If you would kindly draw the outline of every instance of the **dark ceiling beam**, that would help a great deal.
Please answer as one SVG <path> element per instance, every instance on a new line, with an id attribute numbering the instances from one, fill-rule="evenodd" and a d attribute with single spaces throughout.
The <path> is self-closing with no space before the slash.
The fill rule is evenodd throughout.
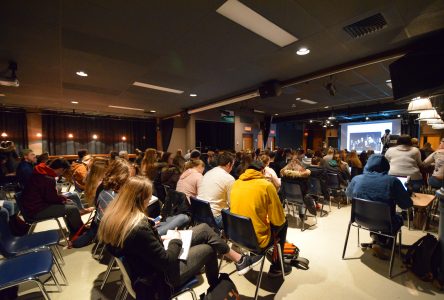
<path id="1" fill-rule="evenodd" d="M 368 105 L 344 108 L 333 111 L 336 117 L 341 116 L 347 116 L 363 114 L 381 113 L 385 111 L 402 110 L 407 110 L 407 104 L 403 104 L 395 102 L 390 102 L 388 103 L 376 103 Z M 277 123 L 281 122 L 292 121 L 301 121 L 313 119 L 313 120 L 320 119 L 327 119 L 332 113 L 332 110 L 326 110 L 324 111 L 314 112 L 284 117 L 273 118 L 273 122 Z"/>

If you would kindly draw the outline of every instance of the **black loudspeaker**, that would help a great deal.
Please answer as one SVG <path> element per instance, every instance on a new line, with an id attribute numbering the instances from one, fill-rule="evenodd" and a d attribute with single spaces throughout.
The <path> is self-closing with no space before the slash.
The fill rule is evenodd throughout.
<path id="1" fill-rule="evenodd" d="M 271 97 L 280 96 L 282 93 L 282 89 L 278 81 L 270 81 L 262 84 L 259 88 L 259 93 L 261 98 L 267 98 Z"/>

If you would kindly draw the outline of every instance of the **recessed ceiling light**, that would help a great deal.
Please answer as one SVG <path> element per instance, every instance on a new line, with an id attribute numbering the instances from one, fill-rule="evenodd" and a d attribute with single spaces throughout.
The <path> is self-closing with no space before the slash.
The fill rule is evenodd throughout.
<path id="1" fill-rule="evenodd" d="M 298 97 L 297 96 L 296 101 L 300 101 L 301 99 L 302 98 Z"/>
<path id="2" fill-rule="evenodd" d="M 313 123 L 313 120 L 308 121 L 311 123 Z"/>
<path id="3" fill-rule="evenodd" d="M 89 75 L 83 71 L 78 71 L 75 73 L 79 76 L 83 77 L 87 77 Z"/>
<path id="4" fill-rule="evenodd" d="M 328 120 L 325 121 L 327 122 L 325 123 L 330 124 L 330 121 Z"/>
<path id="5" fill-rule="evenodd" d="M 317 102 L 312 100 L 306 99 L 302 99 L 298 101 L 306 103 L 309 104 L 313 104 L 311 105 L 316 104 L 319 102 Z"/>
<path id="6" fill-rule="evenodd" d="M 109 108 L 125 109 L 128 110 L 143 111 L 144 111 L 144 109 L 138 108 L 134 108 L 130 107 L 120 106 L 108 105 Z"/>
<path id="7" fill-rule="evenodd" d="M 156 113 L 156 110 L 151 110 L 148 112 L 152 113 Z"/>
<path id="8" fill-rule="evenodd" d="M 91 137 L 96 140 L 97 138 L 98 140 L 98 136 L 95 134 Z"/>
<path id="9" fill-rule="evenodd" d="M 125 141 L 126 141 L 126 137 L 124 136 L 122 136 L 122 140 Z"/>
<path id="10" fill-rule="evenodd" d="M 41 133 L 37 133 L 36 136 L 38 137 L 42 137 L 42 134 Z"/>
<path id="11" fill-rule="evenodd" d="M 251 9 L 249 7 L 237 0 L 228 0 L 215 11 L 236 23 L 244 27 L 268 40 L 273 43 L 281 47 L 284 47 L 297 41 L 298 39 L 294 36 Z"/>
<path id="12" fill-rule="evenodd" d="M 385 83 L 391 83 L 391 80 L 389 79 L 385 81 L 387 82 Z"/>
<path id="13" fill-rule="evenodd" d="M 280 114 L 276 113 L 273 115 L 277 116 Z"/>
<path id="14" fill-rule="evenodd" d="M 398 118 L 402 116 L 398 114 L 397 116 Z"/>
<path id="15" fill-rule="evenodd" d="M 182 94 L 184 91 L 179 90 L 165 87 L 158 86 L 150 84 L 139 82 L 135 81 L 132 85 L 137 86 L 145 88 L 158 90 L 166 92 L 174 93 L 178 94 Z"/>
<path id="16" fill-rule="evenodd" d="M 80 102 L 76 101 L 71 101 L 72 104 L 78 104 Z"/>
<path id="17" fill-rule="evenodd" d="M 1 137 L 7 137 L 8 136 L 6 132 L 2 132 L 1 135 Z"/>
<path id="18" fill-rule="evenodd" d="M 74 137 L 72 133 L 69 133 L 68 136 L 68 138 L 73 138 Z"/>
<path id="19" fill-rule="evenodd" d="M 300 48 L 296 53 L 299 55 L 306 55 L 310 53 L 310 50 L 306 48 L 302 47 L 304 48 Z"/>
<path id="20" fill-rule="evenodd" d="M 325 109 L 328 109 L 330 107 L 328 106 L 324 106 Z"/>
<path id="21" fill-rule="evenodd" d="M 197 97 L 197 94 L 193 93 L 192 94 L 191 92 L 190 97 Z"/>
<path id="22" fill-rule="evenodd" d="M 326 123 L 325 125 L 324 123 L 323 127 L 327 127 Z"/>
<path id="23" fill-rule="evenodd" d="M 368 120 L 371 118 L 367 117 L 364 119 Z"/>
<path id="24" fill-rule="evenodd" d="M 293 108 L 297 107 L 295 106 L 297 105 L 293 103 L 291 106 Z"/>

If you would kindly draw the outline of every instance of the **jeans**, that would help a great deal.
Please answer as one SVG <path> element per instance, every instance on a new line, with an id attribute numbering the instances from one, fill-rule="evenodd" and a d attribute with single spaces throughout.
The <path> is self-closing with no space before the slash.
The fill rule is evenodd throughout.
<path id="1" fill-rule="evenodd" d="M 442 187 L 443 180 L 441 179 L 439 179 L 433 176 L 432 176 L 428 178 L 430 179 L 429 180 L 428 182 L 431 187 L 434 188 L 438 189 Z"/>
<path id="2" fill-rule="evenodd" d="M 278 227 L 273 225 L 271 225 L 271 232 L 272 236 L 269 245 L 265 248 L 267 248 L 274 244 L 274 239 L 275 235 L 276 237 L 279 241 L 279 243 L 281 247 L 282 256 L 283 258 L 283 253 L 284 247 L 286 240 L 287 231 L 288 227 L 288 224 L 287 219 L 284 224 Z M 278 270 L 281 270 L 280 262 L 279 259 L 278 260 L 273 262 L 271 266 L 271 268 Z"/>
<path id="3" fill-rule="evenodd" d="M 394 240 L 390 238 L 376 233 L 370 233 L 370 235 L 374 243 L 384 248 L 391 249 L 393 241 Z M 405 223 L 400 215 L 393 215 L 392 217 L 392 221 L 394 228 L 399 228 Z"/>
<path id="4" fill-rule="evenodd" d="M 74 202 L 74 203 L 78 208 L 80 210 L 84 209 L 84 207 L 78 194 L 76 193 L 69 192 L 67 193 L 63 193 L 63 195 Z"/>
<path id="5" fill-rule="evenodd" d="M 179 261 L 179 264 L 168 270 L 168 276 L 175 289 L 181 286 L 199 273 L 203 266 L 205 267 L 206 276 L 210 287 L 215 285 L 218 281 L 218 267 L 217 254 L 224 254 L 229 253 L 230 249 L 226 242 L 206 224 L 200 224 L 190 229 L 193 231 L 191 245 L 188 258 L 186 261 Z"/>
<path id="6" fill-rule="evenodd" d="M 64 204 L 54 204 L 49 206 L 31 217 L 36 221 L 43 220 L 50 218 L 55 218 L 64 217 L 65 221 L 71 236 L 73 236 L 80 228 L 83 225 L 78 208 L 75 204 L 68 203 Z"/>
<path id="7" fill-rule="evenodd" d="M 166 222 L 161 222 L 157 229 L 158 232 L 161 236 L 166 234 L 168 230 L 172 230 L 176 228 L 182 228 L 189 223 L 190 219 L 187 214 L 179 214 L 179 215 L 167 217 L 168 218 L 164 221 Z"/>
<path id="8" fill-rule="evenodd" d="M 16 203 L 11 201 L 5 200 L 4 201 L 2 207 L 8 211 L 9 216 L 13 216 L 14 215 L 18 212 Z"/>
<path id="9" fill-rule="evenodd" d="M 223 229 L 223 223 L 222 214 L 218 215 L 220 216 L 214 216 L 215 221 L 219 229 Z"/>

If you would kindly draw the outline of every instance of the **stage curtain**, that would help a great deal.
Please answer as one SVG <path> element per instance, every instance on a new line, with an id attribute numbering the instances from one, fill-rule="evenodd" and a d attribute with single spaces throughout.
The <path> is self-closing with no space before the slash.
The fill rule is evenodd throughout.
<path id="1" fill-rule="evenodd" d="M 163 151 L 167 151 L 170 143 L 174 126 L 174 119 L 172 118 L 170 119 L 168 119 L 160 121 L 160 127 L 162 139 L 162 145 Z"/>
<path id="2" fill-rule="evenodd" d="M 123 118 L 66 114 L 50 112 L 42 112 L 43 147 L 44 151 L 48 151 L 51 155 L 76 154 L 79 149 L 86 149 L 93 154 L 100 154 L 123 150 L 133 153 L 136 148 L 143 150 L 149 147 L 156 147 L 156 125 L 155 120 L 149 119 Z M 93 135 L 97 135 L 97 139 L 93 140 Z M 73 139 L 67 136 L 72 133 Z M 124 136 L 127 140 L 122 140 Z"/>
<path id="3" fill-rule="evenodd" d="M 208 150 L 213 150 L 217 149 L 222 150 L 230 150 L 234 149 L 234 124 L 232 123 L 211 121 L 196 120 L 196 147 L 203 152 L 205 152 Z"/>
<path id="4" fill-rule="evenodd" d="M 5 137 L 0 137 L 0 141 L 12 141 L 16 145 L 16 149 L 18 153 L 23 149 L 28 148 L 28 141 L 26 111 L 18 109 L 0 109 L 0 134 L 5 133 L 9 136 Z"/>

